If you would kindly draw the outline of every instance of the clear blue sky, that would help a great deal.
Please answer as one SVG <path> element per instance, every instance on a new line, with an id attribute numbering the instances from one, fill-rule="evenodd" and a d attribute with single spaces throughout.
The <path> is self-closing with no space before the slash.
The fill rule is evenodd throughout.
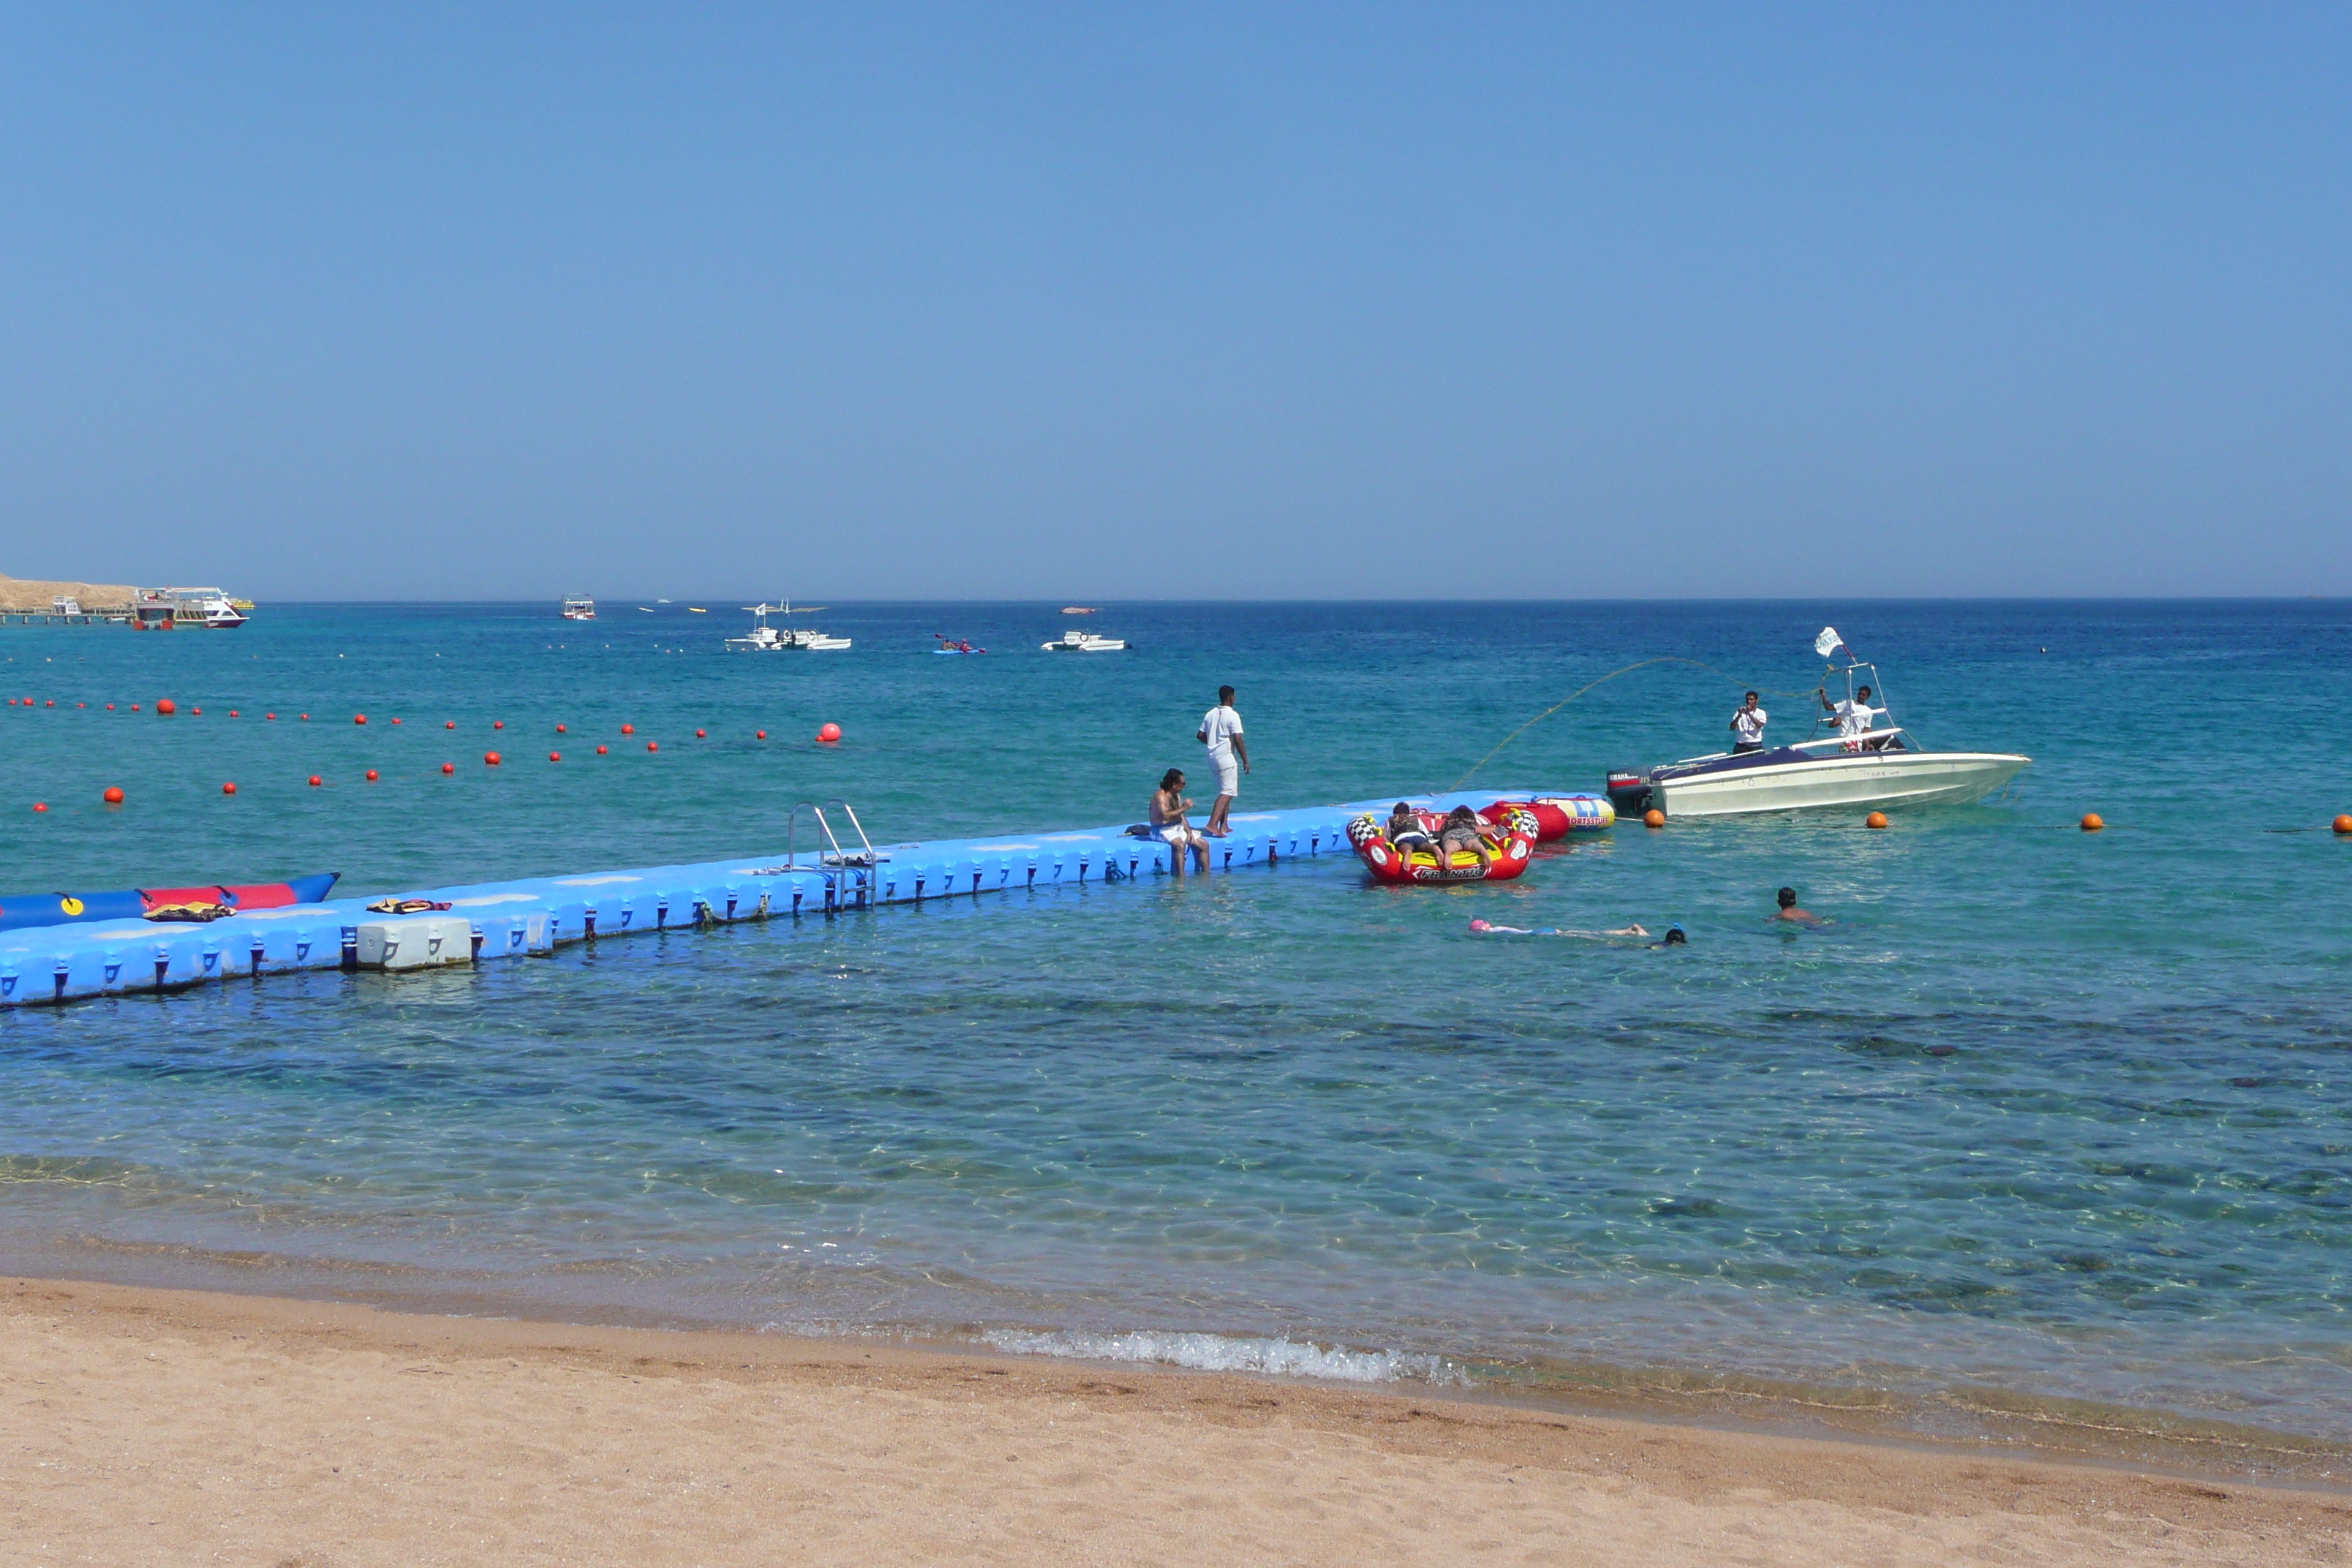
<path id="1" fill-rule="evenodd" d="M 0 6 L 0 573 L 222 583 L 267 597 L 503 597 L 563 593 L 966 598 L 2352 593 L 2352 6 L 1953 6 L 1003 8 Z"/>

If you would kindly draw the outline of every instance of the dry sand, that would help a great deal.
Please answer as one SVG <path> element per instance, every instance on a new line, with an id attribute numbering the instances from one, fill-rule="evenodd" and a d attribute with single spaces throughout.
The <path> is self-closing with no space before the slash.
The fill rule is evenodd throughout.
<path id="1" fill-rule="evenodd" d="M 103 584 L 65 581 L 21 580 L 0 575 L 0 613 L 50 613 L 55 596 L 75 596 L 85 611 L 131 610 L 137 590 L 128 584 Z"/>
<path id="2" fill-rule="evenodd" d="M 1958 1452 L 1759 1435 L 1251 1379 L 891 1349 L 753 1334 L 672 1332 L 404 1315 L 344 1305 L 20 1279 L 0 1296 L 0 1561 L 11 1564 L 231 1563 L 307 1568 L 381 1563 L 2345 1563 L 2352 1499 Z"/>

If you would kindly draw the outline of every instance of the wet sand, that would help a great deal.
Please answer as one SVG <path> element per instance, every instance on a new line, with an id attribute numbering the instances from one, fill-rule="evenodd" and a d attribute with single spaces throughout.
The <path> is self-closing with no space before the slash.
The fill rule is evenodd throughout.
<path id="1" fill-rule="evenodd" d="M 747 1333 L 670 1331 L 399 1314 L 350 1305 L 41 1280 L 9 1280 L 0 1300 L 0 1540 L 12 1564 L 236 1563 L 305 1568 L 383 1563 L 2343 1563 L 2352 1556 L 2352 1498 L 1954 1450 L 1789 1436 L 1231 1376 L 1024 1360 Z"/>

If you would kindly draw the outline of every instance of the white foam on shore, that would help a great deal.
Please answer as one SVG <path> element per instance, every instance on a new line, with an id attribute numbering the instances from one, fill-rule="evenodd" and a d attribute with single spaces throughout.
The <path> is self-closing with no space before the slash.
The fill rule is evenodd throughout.
<path id="1" fill-rule="evenodd" d="M 1439 1384 L 1465 1384 L 1464 1373 L 1438 1356 L 1391 1351 L 1356 1351 L 1277 1338 L 1238 1338 L 1211 1333 L 1145 1331 L 1116 1333 L 998 1330 L 982 1333 L 980 1338 L 992 1348 L 1013 1353 L 1047 1355 L 1072 1359 L 1158 1363 L 1207 1371 L 1240 1372 L 1360 1383 L 1388 1383 L 1409 1379 Z"/>

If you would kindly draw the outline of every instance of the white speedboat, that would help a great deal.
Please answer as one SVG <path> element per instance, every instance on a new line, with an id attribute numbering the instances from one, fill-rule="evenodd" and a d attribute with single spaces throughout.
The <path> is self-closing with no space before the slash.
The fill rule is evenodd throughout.
<path id="1" fill-rule="evenodd" d="M 563 600 L 562 609 L 562 619 L 577 621 L 593 620 L 597 616 L 593 598 L 585 595 L 570 595 Z"/>
<path id="2" fill-rule="evenodd" d="M 1113 638 L 1073 628 L 1060 637 L 1042 645 L 1044 651 L 1089 653 L 1125 650 L 1129 646 L 1124 640 Z"/>
<path id="3" fill-rule="evenodd" d="M 782 605 L 760 605 L 743 607 L 754 615 L 754 626 L 748 636 L 726 639 L 728 648 L 748 651 L 835 651 L 850 648 L 853 639 L 831 637 L 809 627 L 772 627 L 766 623 L 769 614 L 809 613 L 807 608 L 796 613 L 788 604 Z"/>
<path id="4" fill-rule="evenodd" d="M 1847 699 L 1837 732 L 1747 752 L 1723 752 L 1691 758 L 1641 772 L 1618 772 L 1609 774 L 1608 794 L 1619 815 L 1637 818 L 1654 807 L 1671 819 L 1737 816 L 1837 807 L 1875 807 L 1974 802 L 2006 784 L 2032 763 L 2021 754 L 1928 750 L 1907 730 L 1893 723 L 1877 668 L 1849 654 L 1844 672 Z M 1825 655 L 1843 644 L 1827 628 L 1816 647 Z M 1857 701 L 1856 691 L 1872 689 L 1881 706 Z"/>

